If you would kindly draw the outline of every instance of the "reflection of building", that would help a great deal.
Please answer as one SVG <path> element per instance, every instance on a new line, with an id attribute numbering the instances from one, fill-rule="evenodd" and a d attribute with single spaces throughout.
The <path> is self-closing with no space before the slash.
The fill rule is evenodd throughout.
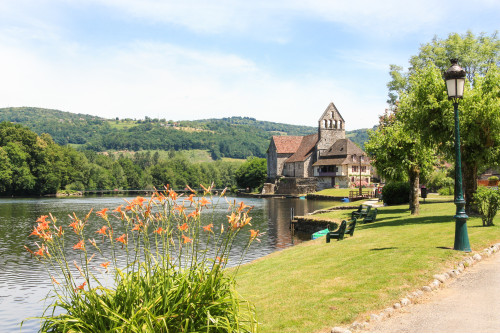
<path id="1" fill-rule="evenodd" d="M 307 183 L 319 189 L 334 187 L 348 187 L 356 185 L 370 183 L 371 167 L 369 158 L 360 148 L 349 139 L 345 137 L 345 121 L 333 103 L 330 103 L 319 120 L 318 133 L 305 136 L 273 136 L 267 153 L 268 178 L 270 182 L 274 183 L 281 178 L 309 179 Z M 291 180 L 287 185 L 294 184 L 296 189 L 302 181 Z M 268 192 L 272 192 L 268 185 Z M 280 187 L 278 184 L 278 193 Z"/>

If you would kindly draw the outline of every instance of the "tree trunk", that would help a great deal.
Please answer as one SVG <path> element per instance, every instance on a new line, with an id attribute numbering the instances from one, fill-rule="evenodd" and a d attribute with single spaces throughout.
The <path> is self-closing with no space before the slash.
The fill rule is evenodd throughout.
<path id="1" fill-rule="evenodd" d="M 409 171 L 410 193 L 409 200 L 410 198 L 410 204 L 409 202 L 410 207 L 411 215 L 419 215 L 419 174 L 420 172 L 418 167 L 416 166 L 412 166 Z"/>
<path id="2" fill-rule="evenodd" d="M 466 203 L 465 210 L 468 215 L 473 215 L 478 214 L 477 206 L 473 202 L 473 195 L 477 189 L 477 175 L 478 167 L 476 163 L 469 163 L 463 162 L 463 188 L 464 196 Z"/>

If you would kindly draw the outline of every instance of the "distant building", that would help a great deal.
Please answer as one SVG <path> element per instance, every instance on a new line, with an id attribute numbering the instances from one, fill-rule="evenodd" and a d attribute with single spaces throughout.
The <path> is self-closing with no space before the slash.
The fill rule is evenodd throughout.
<path id="1" fill-rule="evenodd" d="M 271 140 L 267 154 L 268 178 L 270 182 L 274 183 L 282 177 L 293 178 L 314 179 L 317 190 L 334 187 L 346 188 L 353 186 L 366 185 L 370 184 L 371 170 L 370 160 L 364 152 L 350 140 L 345 137 L 345 121 L 333 103 L 330 103 L 318 121 L 318 133 L 305 136 L 273 136 Z"/>

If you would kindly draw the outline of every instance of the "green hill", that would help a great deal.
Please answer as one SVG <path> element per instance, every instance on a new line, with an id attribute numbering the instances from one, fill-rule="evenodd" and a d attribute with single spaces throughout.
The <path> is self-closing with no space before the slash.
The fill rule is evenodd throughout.
<path id="1" fill-rule="evenodd" d="M 145 120 L 119 119 L 107 119 L 95 116 L 60 111 L 56 110 L 27 107 L 17 108 L 0 108 L 0 121 L 7 121 L 24 125 L 38 134 L 47 133 L 51 135 L 55 142 L 61 145 L 69 144 L 75 147 L 96 151 L 123 150 L 135 151 L 148 150 L 180 151 L 185 150 L 208 150 L 213 159 L 219 159 L 223 157 L 244 159 L 249 156 L 264 157 L 272 135 L 305 135 L 317 132 L 317 127 L 291 125 L 257 120 L 249 117 L 234 117 L 218 119 L 205 119 L 193 121 L 167 121 L 163 119 L 152 119 L 147 116 Z M 362 147 L 367 138 L 366 129 L 347 132 L 348 137 Z"/>

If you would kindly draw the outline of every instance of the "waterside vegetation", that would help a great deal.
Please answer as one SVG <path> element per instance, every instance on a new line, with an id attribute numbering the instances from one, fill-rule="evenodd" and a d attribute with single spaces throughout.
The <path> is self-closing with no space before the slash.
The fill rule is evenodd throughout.
<path id="1" fill-rule="evenodd" d="M 215 198 L 211 196 L 212 187 L 202 187 L 204 191 L 199 197 L 193 192 L 181 201 L 178 194 L 167 187 L 165 192 L 155 194 L 149 199 L 138 197 L 112 210 L 105 208 L 95 213 L 91 211 L 84 217 L 70 216 L 69 226 L 64 218 L 60 221 L 50 214 L 39 217 L 31 235 L 30 244 L 25 247 L 35 259 L 43 264 L 47 272 L 47 280 L 52 280 L 53 288 L 49 297 L 51 303 L 41 318 L 41 332 L 256 332 L 257 324 L 254 307 L 234 290 L 236 272 L 250 245 L 259 235 L 259 231 L 249 229 L 251 218 L 248 214 L 251 208 L 243 203 L 229 203 L 227 222 L 215 222 L 210 219 L 211 211 L 221 200 L 224 204 L 224 193 Z M 231 254 L 232 243 L 240 232 L 248 235 L 247 244 L 240 254 Z M 228 263 L 233 263 L 232 271 L 224 270 Z"/>
<path id="2" fill-rule="evenodd" d="M 60 190 L 71 192 L 77 190 L 120 189 L 162 189 L 162 185 L 169 184 L 176 189 L 184 189 L 186 184 L 193 187 L 198 187 L 200 183 L 208 184 L 214 181 L 216 188 L 236 187 L 235 173 L 244 161 L 217 161 L 197 163 L 192 162 L 189 155 L 172 151 L 162 157 L 158 152 L 144 151 L 132 155 L 118 154 L 99 154 L 93 151 L 78 151 L 68 146 L 60 146 L 47 134 L 38 135 L 29 129 L 18 124 L 4 122 L 0 124 L 0 196 L 18 196 L 55 194 Z"/>

